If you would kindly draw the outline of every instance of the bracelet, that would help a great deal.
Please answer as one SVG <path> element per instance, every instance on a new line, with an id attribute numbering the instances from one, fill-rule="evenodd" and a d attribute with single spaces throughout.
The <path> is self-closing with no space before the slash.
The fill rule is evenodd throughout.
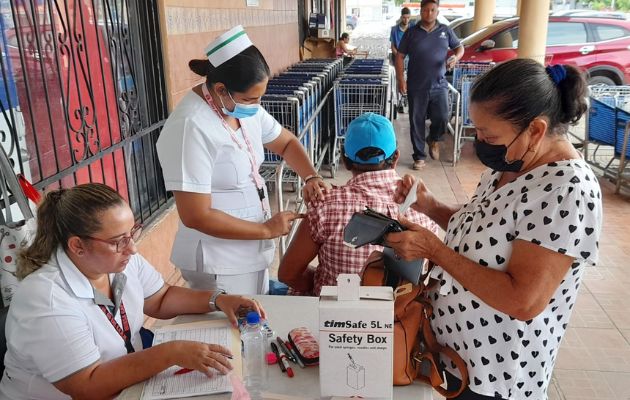
<path id="1" fill-rule="evenodd" d="M 216 289 L 218 290 L 215 290 L 210 299 L 208 303 L 211 309 L 211 311 L 221 311 L 219 307 L 217 306 L 216 301 L 219 296 L 222 295 L 226 294 L 226 291 L 225 291 L 221 289 Z"/>
<path id="2" fill-rule="evenodd" d="M 304 178 L 304 183 L 308 183 L 309 180 L 316 179 L 322 179 L 323 181 L 323 177 L 318 174 L 312 174 Z"/>

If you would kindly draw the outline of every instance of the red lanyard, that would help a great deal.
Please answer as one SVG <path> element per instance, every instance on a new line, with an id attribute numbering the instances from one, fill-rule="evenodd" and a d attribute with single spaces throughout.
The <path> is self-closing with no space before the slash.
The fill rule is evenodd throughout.
<path id="1" fill-rule="evenodd" d="M 268 204 L 265 200 L 264 179 L 259 175 L 255 152 L 246 132 L 243 124 L 241 122 L 241 131 L 246 147 L 245 149 L 238 139 L 234 130 L 230 127 L 213 101 L 206 84 L 202 84 L 202 91 L 205 99 L 208 104 L 219 117 L 224 127 L 229 133 L 232 140 L 238 147 L 242 151 L 246 152 L 251 166 L 253 180 L 258 192 L 264 214 L 265 220 L 269 219 L 271 215 Z"/>
<path id="2" fill-rule="evenodd" d="M 111 324 L 124 341 L 127 353 L 134 353 L 135 351 L 131 342 L 131 333 L 130 328 L 125 310 L 124 305 L 121 300 L 120 306 L 120 310 L 121 320 L 123 327 L 121 328 L 118 324 L 114 317 L 105 305 L 98 305 L 105 314 Z"/>

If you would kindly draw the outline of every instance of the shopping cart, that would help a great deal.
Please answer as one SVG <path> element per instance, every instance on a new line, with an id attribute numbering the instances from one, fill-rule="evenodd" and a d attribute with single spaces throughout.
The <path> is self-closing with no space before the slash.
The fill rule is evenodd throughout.
<path id="1" fill-rule="evenodd" d="M 492 62 L 461 62 L 456 64 L 453 70 L 453 80 L 452 85 L 455 90 L 461 94 L 459 103 L 460 107 L 456 107 L 456 102 L 451 102 L 451 109 L 456 120 L 459 121 L 459 127 L 455 131 L 454 139 L 453 162 L 455 165 L 461 154 L 462 141 L 474 139 L 474 135 L 465 135 L 467 129 L 474 128 L 469 116 L 470 93 L 474 80 L 481 75 L 490 70 L 496 65 Z"/>
<path id="2" fill-rule="evenodd" d="M 630 86 L 615 86 L 597 85 L 589 87 L 590 97 L 589 95 L 590 106 L 587 116 L 585 133 L 582 144 L 582 150 L 586 161 L 595 168 L 600 170 L 603 175 L 616 182 L 618 191 L 621 185 L 626 185 L 628 172 L 627 161 L 630 156 L 627 142 L 630 107 Z"/>

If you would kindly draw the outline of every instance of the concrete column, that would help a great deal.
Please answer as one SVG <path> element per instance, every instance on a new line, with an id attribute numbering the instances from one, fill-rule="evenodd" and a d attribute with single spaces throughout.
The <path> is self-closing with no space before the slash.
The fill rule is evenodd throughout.
<path id="1" fill-rule="evenodd" d="M 475 3 L 474 17 L 473 28 L 473 32 L 476 32 L 483 28 L 492 24 L 495 10 L 496 0 L 476 0 Z"/>
<path id="2" fill-rule="evenodd" d="M 519 26 L 519 39 L 518 58 L 530 58 L 544 64 L 545 60 L 546 46 L 546 40 L 548 24 L 548 12 L 550 4 L 550 0 L 530 0 L 521 2 L 521 10 Z"/>

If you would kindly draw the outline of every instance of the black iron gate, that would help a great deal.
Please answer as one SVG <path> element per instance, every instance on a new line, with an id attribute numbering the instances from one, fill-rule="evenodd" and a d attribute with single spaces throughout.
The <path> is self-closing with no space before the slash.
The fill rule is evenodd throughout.
<path id="1" fill-rule="evenodd" d="M 118 190 L 129 202 L 137 218 L 144 221 L 169 203 L 155 150 L 155 142 L 167 114 L 167 106 L 160 38 L 157 0 L 0 0 L 0 45 L 2 52 L 0 67 L 2 74 L 0 90 L 0 141 L 10 156 L 16 172 L 24 174 L 40 190 L 59 187 L 68 187 L 87 182 L 103 182 Z"/>

